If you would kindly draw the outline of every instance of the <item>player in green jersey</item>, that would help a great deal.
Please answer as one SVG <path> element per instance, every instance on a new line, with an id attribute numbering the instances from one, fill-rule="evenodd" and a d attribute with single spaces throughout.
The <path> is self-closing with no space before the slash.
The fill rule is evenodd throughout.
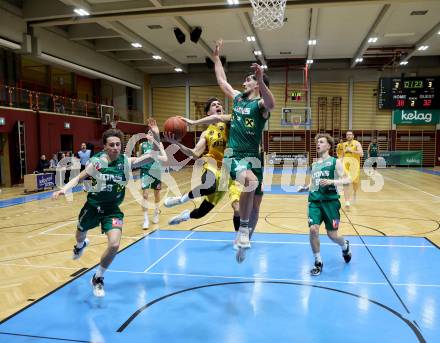
<path id="1" fill-rule="evenodd" d="M 263 173 L 263 162 L 261 158 L 260 144 L 264 127 L 269 117 L 269 113 L 275 106 L 275 99 L 268 87 L 269 81 L 262 67 L 256 63 L 252 64 L 253 73 L 246 76 L 243 83 L 244 91 L 235 90 L 228 82 L 220 58 L 220 52 L 222 45 L 222 41 L 218 40 L 212 58 L 214 62 L 216 79 L 218 84 L 226 96 L 233 99 L 233 115 L 215 115 L 201 119 L 199 123 L 214 123 L 220 121 L 230 121 L 230 129 L 224 163 L 229 169 L 232 180 L 238 180 L 244 187 L 239 199 L 240 226 L 236 241 L 238 248 L 245 249 L 250 247 L 250 237 L 257 224 L 263 193 L 262 187 Z M 243 256 L 237 253 L 237 260 L 241 263 Z"/>
<path id="2" fill-rule="evenodd" d="M 367 154 L 368 154 L 368 158 L 374 158 L 374 161 L 372 165 L 373 169 L 376 170 L 377 166 L 377 159 L 379 155 L 379 151 L 380 152 L 376 137 L 373 137 L 372 140 L 373 141 L 369 144 Z"/>
<path id="3" fill-rule="evenodd" d="M 322 272 L 323 264 L 320 253 L 319 227 L 324 221 L 327 232 L 329 238 L 341 247 L 343 257 L 346 263 L 350 262 L 351 258 L 351 253 L 349 241 L 338 235 L 338 231 L 340 219 L 340 204 L 338 191 L 336 186 L 348 184 L 350 180 L 344 173 L 344 169 L 341 160 L 329 155 L 329 151 L 334 148 L 334 139 L 328 134 L 319 133 L 315 138 L 318 157 L 317 161 L 312 164 L 311 177 L 309 186 L 303 187 L 299 190 L 309 190 L 308 203 L 308 214 L 310 243 L 315 259 L 314 265 L 310 272 L 312 276 L 317 276 Z"/>
<path id="4" fill-rule="evenodd" d="M 81 257 L 89 242 L 87 238 L 87 231 L 100 225 L 102 232 L 107 235 L 108 245 L 101 258 L 100 265 L 92 278 L 93 292 L 95 296 L 100 297 L 104 296 L 104 273 L 112 262 L 118 250 L 120 243 L 124 215 L 119 206 L 123 201 L 130 168 L 139 168 L 144 164 L 159 159 L 166 161 L 166 152 L 161 150 L 159 130 L 154 120 L 149 119 L 148 124 L 152 131 L 156 142 L 154 151 L 135 158 L 121 154 L 122 140 L 123 133 L 117 129 L 110 129 L 105 131 L 102 136 L 104 150 L 93 156 L 85 169 L 77 176 L 71 180 L 58 191 L 53 193 L 53 199 L 58 199 L 59 195 L 64 195 L 81 181 L 90 176 L 92 180 L 92 187 L 89 191 L 86 202 L 80 212 L 76 232 L 76 244 L 73 250 L 73 260 Z"/>
<path id="5" fill-rule="evenodd" d="M 148 204 L 148 190 L 153 188 L 155 204 L 152 222 L 156 225 L 159 221 L 159 209 L 161 186 L 161 174 L 162 166 L 159 160 L 146 163 L 142 166 L 140 172 L 141 185 L 143 192 L 143 202 L 142 206 L 144 215 L 143 229 L 149 229 Z M 153 133 L 150 128 L 147 133 L 147 140 L 140 144 L 139 155 L 150 153 L 154 148 L 154 140 Z"/>

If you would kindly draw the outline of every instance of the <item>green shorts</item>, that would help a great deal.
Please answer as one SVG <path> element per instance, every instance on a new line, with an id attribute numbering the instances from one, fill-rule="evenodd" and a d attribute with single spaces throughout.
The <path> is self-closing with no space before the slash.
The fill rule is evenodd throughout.
<path id="1" fill-rule="evenodd" d="M 324 201 L 312 201 L 308 203 L 308 215 L 309 227 L 313 225 L 320 225 L 324 220 L 326 230 L 338 230 L 340 221 L 340 213 L 339 211 L 341 207 L 339 200 L 326 200 Z"/>
<path id="2" fill-rule="evenodd" d="M 78 230 L 82 232 L 87 231 L 101 225 L 101 229 L 102 233 L 106 233 L 113 229 L 117 229 L 122 230 L 123 221 L 124 215 L 119 208 L 120 207 L 102 208 L 98 207 L 98 208 L 91 206 L 87 201 L 81 210 L 78 218 L 78 222 L 77 226 Z"/>
<path id="3" fill-rule="evenodd" d="M 258 185 L 255 191 L 255 195 L 263 195 L 263 184 L 262 186 L 263 178 L 263 162 L 260 154 L 240 153 L 235 153 L 235 154 L 224 159 L 224 164 L 229 170 L 230 175 L 233 180 L 237 180 L 241 172 L 247 170 L 251 170 L 258 180 Z M 259 166 L 255 166 L 258 165 L 256 161 L 259 161 Z"/>
<path id="4" fill-rule="evenodd" d="M 141 181 L 141 186 L 143 190 L 147 189 L 151 189 L 160 190 L 161 188 L 161 181 L 160 177 L 162 172 L 158 169 L 141 169 L 140 175 Z"/>

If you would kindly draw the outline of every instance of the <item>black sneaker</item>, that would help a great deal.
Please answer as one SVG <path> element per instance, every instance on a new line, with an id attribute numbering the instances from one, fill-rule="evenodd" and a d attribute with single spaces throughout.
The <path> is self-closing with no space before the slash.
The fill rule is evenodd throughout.
<path id="1" fill-rule="evenodd" d="M 323 262 L 319 262 L 315 261 L 314 267 L 310 270 L 310 274 L 313 276 L 317 276 L 321 274 L 323 267 Z"/>
<path id="2" fill-rule="evenodd" d="M 346 240 L 347 248 L 346 250 L 342 250 L 342 254 L 345 262 L 348 263 L 351 261 L 352 253 L 351 255 L 350 245 L 348 240 Z"/>
<path id="3" fill-rule="evenodd" d="M 89 244 L 89 240 L 86 238 L 82 247 L 77 249 L 76 244 L 73 249 L 72 259 L 74 260 L 79 259 L 82 255 L 85 249 Z"/>
<path id="4" fill-rule="evenodd" d="M 103 297 L 105 296 L 104 285 L 104 277 L 95 277 L 95 275 L 94 274 L 91 280 L 91 283 L 93 287 L 93 294 L 97 297 Z"/>

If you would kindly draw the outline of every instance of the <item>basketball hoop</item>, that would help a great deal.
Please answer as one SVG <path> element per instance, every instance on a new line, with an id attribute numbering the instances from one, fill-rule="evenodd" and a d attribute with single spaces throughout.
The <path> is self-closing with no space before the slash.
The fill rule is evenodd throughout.
<path id="1" fill-rule="evenodd" d="M 265 30 L 270 31 L 282 27 L 284 23 L 284 13 L 286 5 L 286 0 L 250 0 L 253 8 L 253 26 L 261 30 Z"/>

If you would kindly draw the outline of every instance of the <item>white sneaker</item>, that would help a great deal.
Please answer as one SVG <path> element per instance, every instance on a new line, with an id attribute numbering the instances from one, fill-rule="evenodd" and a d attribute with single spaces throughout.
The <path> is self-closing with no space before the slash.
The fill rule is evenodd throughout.
<path id="1" fill-rule="evenodd" d="M 154 225 L 155 224 L 159 223 L 159 214 L 160 212 L 158 208 L 155 208 L 154 211 L 153 217 L 152 221 Z"/>
<path id="2" fill-rule="evenodd" d="M 239 250 L 239 247 L 238 242 L 240 233 L 238 231 L 236 235 L 236 236 L 233 242 L 233 250 Z M 251 244 L 249 240 L 249 244 L 248 248 L 251 248 Z"/>
<path id="3" fill-rule="evenodd" d="M 237 246 L 240 248 L 250 248 L 249 231 L 249 229 L 247 228 L 240 228 L 239 231 L 238 235 Z"/>
<path id="4" fill-rule="evenodd" d="M 82 247 L 83 248 L 77 248 L 75 244 L 73 251 L 72 259 L 75 260 L 79 259 L 82 255 L 84 251 L 89 244 L 89 239 L 86 238 Z"/>
<path id="5" fill-rule="evenodd" d="M 164 206 L 168 208 L 178 205 L 181 203 L 180 200 L 182 198 L 178 197 L 167 197 L 164 201 Z"/>
<path id="6" fill-rule="evenodd" d="M 144 220 L 143 227 L 142 227 L 144 230 L 149 229 L 149 221 L 148 217 L 144 217 Z"/>
<path id="7" fill-rule="evenodd" d="M 348 209 L 346 210 L 350 209 L 350 205 L 351 206 L 349 201 L 346 201 L 345 204 L 345 209 Z"/>
<path id="8" fill-rule="evenodd" d="M 185 221 L 189 220 L 190 216 L 190 211 L 188 210 L 184 210 L 183 212 L 178 215 L 174 217 L 169 221 L 169 225 L 176 225 L 184 221 Z"/>
<path id="9" fill-rule="evenodd" d="M 93 294 L 97 297 L 103 297 L 105 296 L 104 285 L 104 277 L 100 277 L 98 278 L 93 275 L 91 282 L 93 289 Z"/>

